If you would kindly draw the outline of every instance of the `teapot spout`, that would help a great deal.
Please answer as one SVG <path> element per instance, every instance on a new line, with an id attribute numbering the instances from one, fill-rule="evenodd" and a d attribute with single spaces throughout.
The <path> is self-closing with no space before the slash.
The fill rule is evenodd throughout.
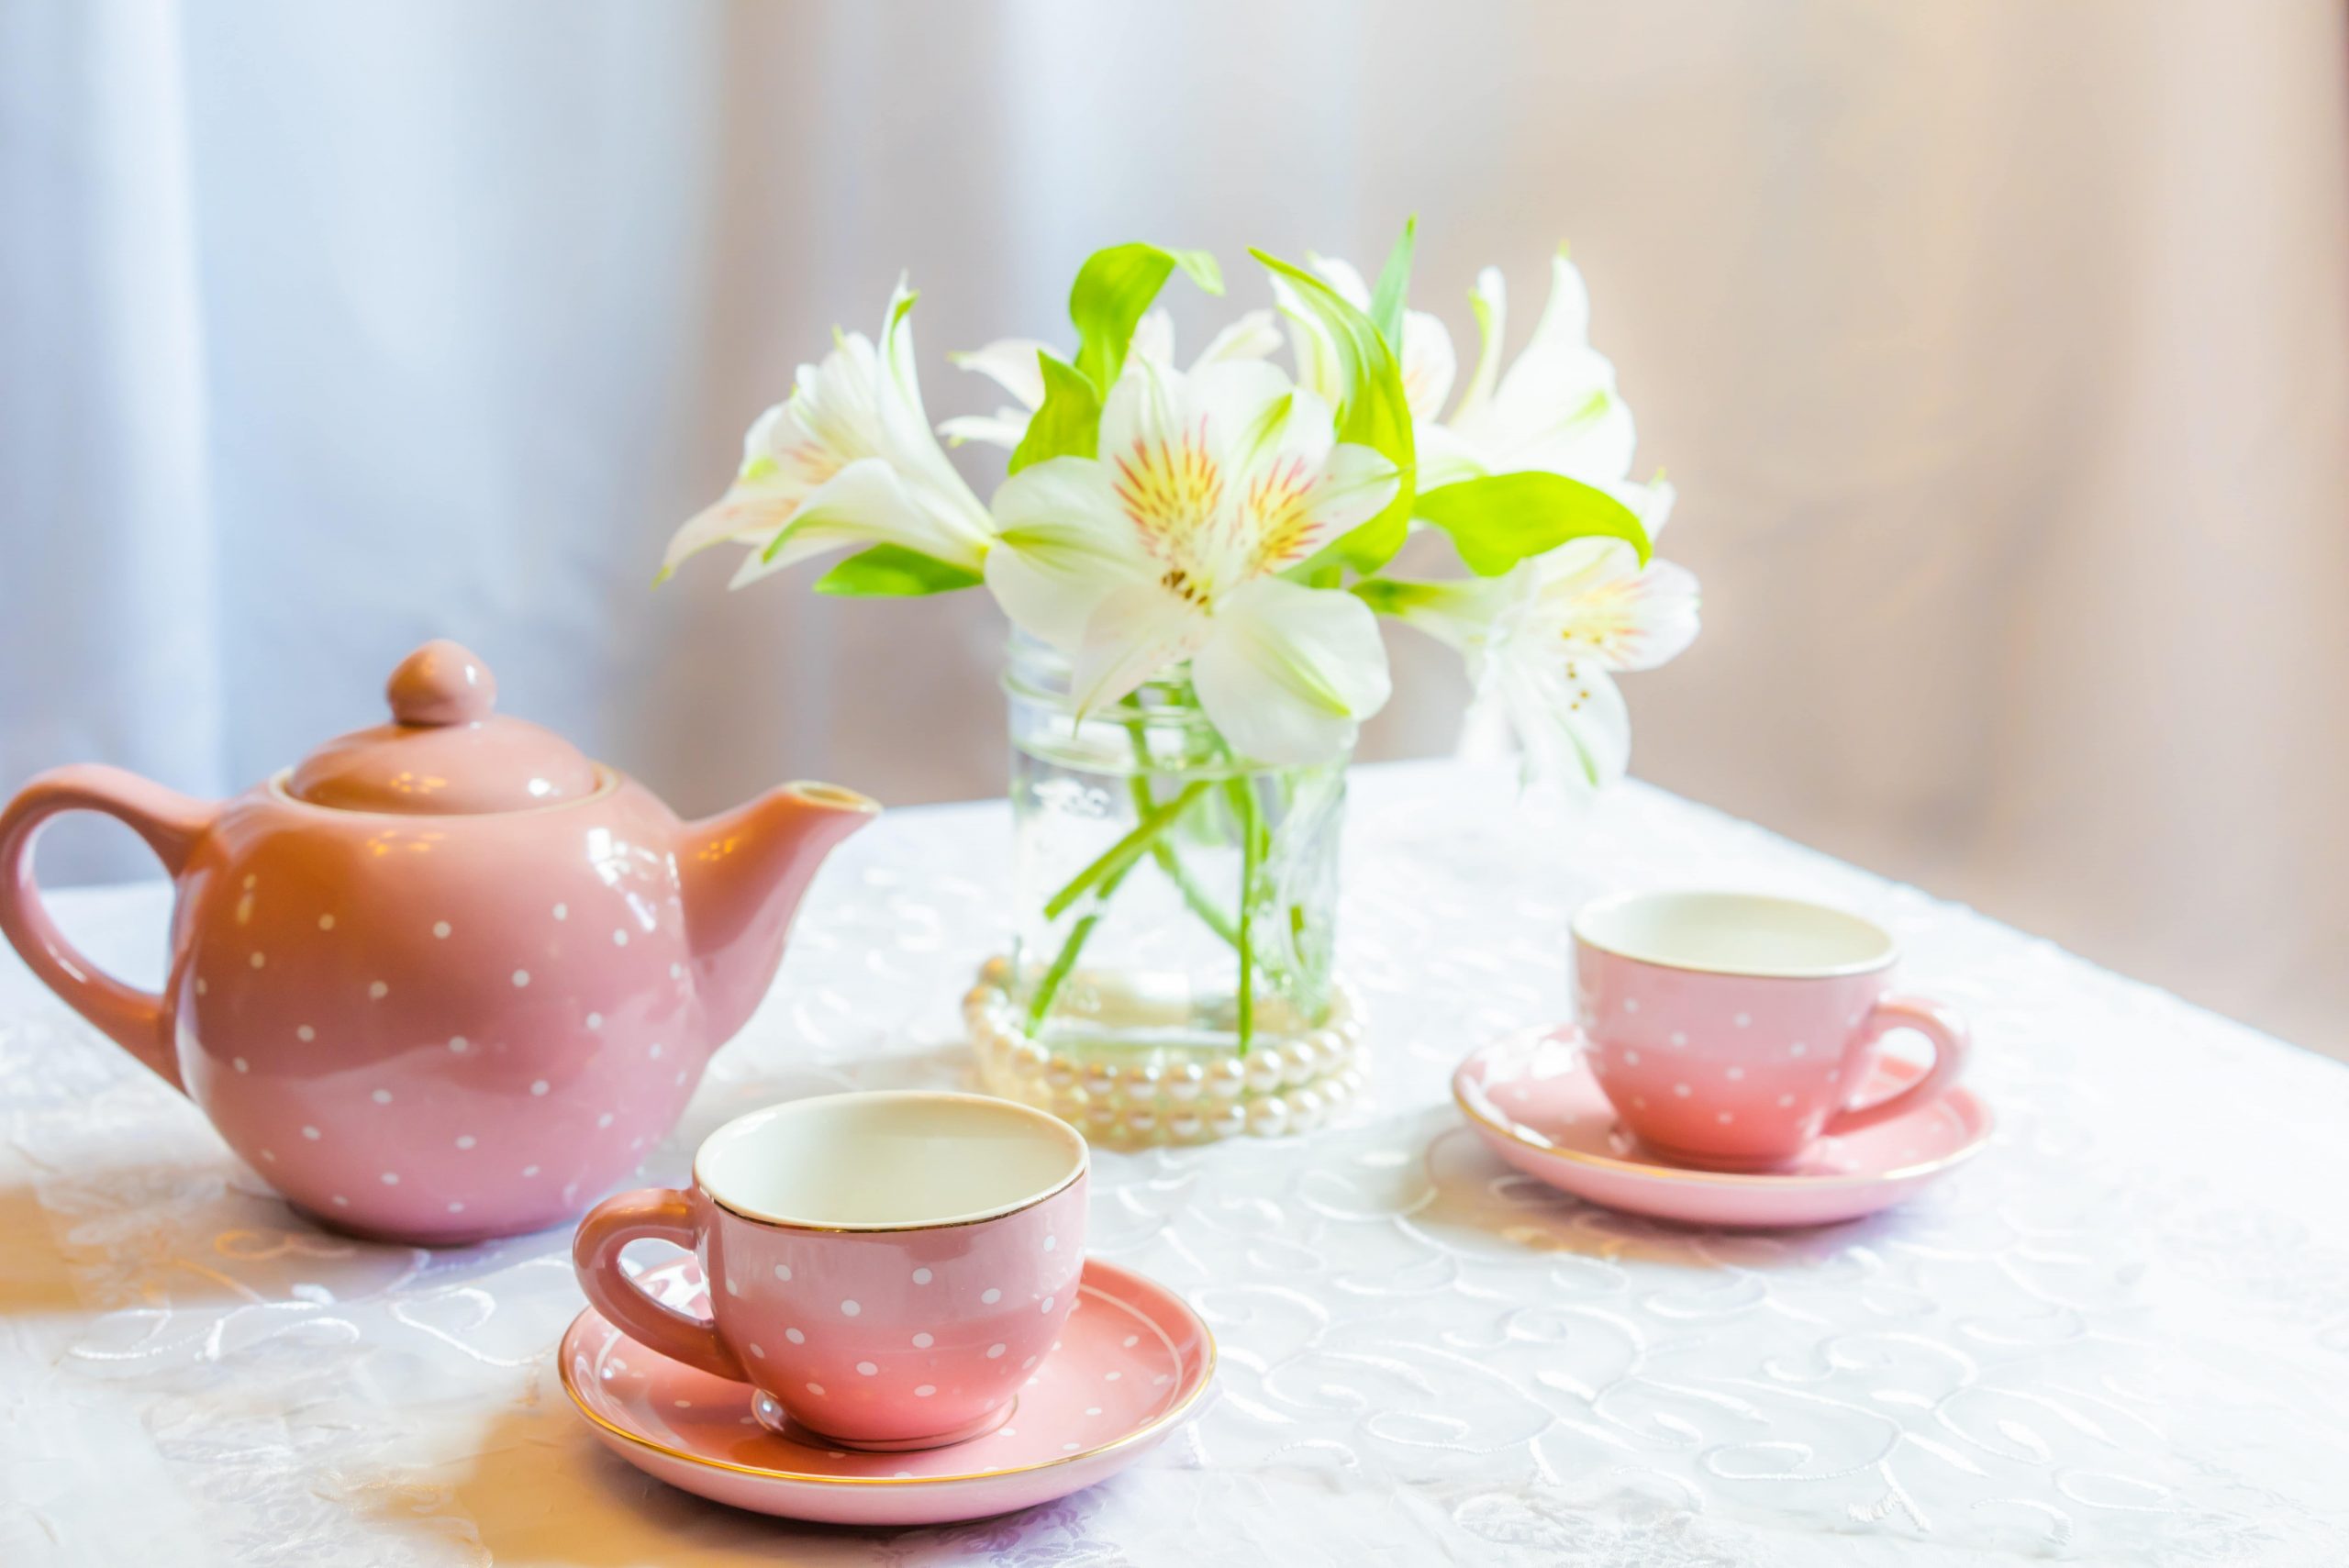
<path id="1" fill-rule="evenodd" d="M 877 816 L 879 805 L 859 793 L 827 784 L 796 781 L 780 786 L 740 807 L 685 826 L 678 857 L 686 925 L 698 995 L 705 1009 L 705 1045 L 713 1051 L 740 1029 L 763 996 L 779 965 L 794 913 L 819 864 L 833 846 Z"/>

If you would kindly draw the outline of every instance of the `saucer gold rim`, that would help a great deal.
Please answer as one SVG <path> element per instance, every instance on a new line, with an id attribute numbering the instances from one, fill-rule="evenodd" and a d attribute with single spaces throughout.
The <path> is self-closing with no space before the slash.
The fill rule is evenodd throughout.
<path id="1" fill-rule="evenodd" d="M 1996 1116 L 1987 1103 L 1963 1086 L 1951 1092 L 1966 1094 L 1980 1113 L 1981 1131 L 1960 1149 L 1933 1160 L 1864 1173 L 1803 1175 L 1711 1171 L 1624 1160 L 1558 1148 L 1524 1138 L 1516 1125 L 1494 1120 L 1471 1106 L 1461 1085 L 1471 1063 L 1496 1049 L 1560 1036 L 1580 1036 L 1579 1028 L 1565 1025 L 1526 1029 L 1504 1035 L 1475 1049 L 1452 1074 L 1451 1088 L 1453 1103 L 1471 1122 L 1507 1139 L 1520 1149 L 1565 1162 L 1648 1180 L 1745 1188 L 1763 1187 L 1813 1190 L 1868 1186 L 1927 1176 L 1949 1170 L 1974 1158 L 1988 1144 L 1996 1131 Z"/>
<path id="2" fill-rule="evenodd" d="M 1192 1389 L 1165 1412 L 1127 1433 L 1081 1451 L 1041 1462 L 942 1476 L 851 1476 L 774 1469 L 696 1454 L 630 1431 L 591 1409 L 575 1385 L 563 1346 L 595 1307 L 583 1307 L 557 1341 L 557 1370 L 562 1385 L 579 1413 L 596 1428 L 627 1443 L 694 1466 L 789 1483 L 823 1486 L 933 1487 L 1030 1474 L 1109 1455 L 1164 1430 L 1184 1418 L 1212 1385 L 1220 1353 L 1211 1329 L 1193 1307 L 1169 1287 L 1160 1286 L 1195 1323 L 1205 1343 L 1203 1363 Z M 1101 1260 L 1087 1260 L 1085 1269 L 1105 1268 L 1140 1280 L 1147 1277 Z M 1116 1301 L 1107 1291 L 1080 1282 L 1079 1292 Z M 625 1331 L 613 1325 L 613 1331 L 625 1339 Z"/>

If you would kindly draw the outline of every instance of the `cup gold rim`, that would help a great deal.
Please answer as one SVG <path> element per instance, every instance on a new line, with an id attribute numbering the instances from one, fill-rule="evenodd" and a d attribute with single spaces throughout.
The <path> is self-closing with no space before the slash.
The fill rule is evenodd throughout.
<path id="1" fill-rule="evenodd" d="M 1053 1200 L 1086 1178 L 1090 1171 L 1090 1145 L 1084 1136 L 1060 1118 L 1019 1102 L 988 1095 L 949 1090 L 901 1089 L 897 1090 L 851 1090 L 780 1101 L 742 1113 L 712 1130 L 696 1149 L 692 1173 L 692 1189 L 731 1218 L 757 1227 L 810 1234 L 884 1236 L 961 1229 L 1004 1220 Z M 746 1121 L 794 1106 L 847 1098 L 973 1102 L 1009 1112 L 1074 1140 L 1075 1156 L 1072 1170 L 1052 1187 L 1000 1207 L 951 1218 L 874 1224 L 834 1224 L 785 1218 L 753 1210 L 729 1201 L 703 1177 L 703 1158 L 712 1144 Z"/>
<path id="2" fill-rule="evenodd" d="M 1012 1207 L 971 1217 L 938 1221 L 918 1221 L 883 1225 L 828 1225 L 774 1218 L 734 1207 L 701 1183 L 696 1173 L 695 1189 L 715 1207 L 743 1223 L 765 1229 L 811 1234 L 876 1237 L 930 1231 L 941 1231 L 990 1224 L 1011 1218 L 1049 1202 L 1083 1181 L 1089 1175 L 1089 1158 L 1057 1186 Z"/>
<path id="3" fill-rule="evenodd" d="M 1576 909 L 1568 925 L 1573 943 L 1614 961 L 1675 973 L 1731 980 L 1798 984 L 1887 973 L 1898 966 L 1903 955 L 1898 936 L 1880 922 L 1842 906 L 1821 900 L 1773 892 L 1723 887 L 1660 887 L 1620 891 L 1588 900 Z M 1848 964 L 1773 969 L 1689 963 L 1631 952 L 1588 934 L 1585 924 L 1590 917 L 1642 901 L 1671 897 L 1709 897 L 1745 899 L 1821 910 L 1868 928 L 1884 940 L 1883 956 Z"/>

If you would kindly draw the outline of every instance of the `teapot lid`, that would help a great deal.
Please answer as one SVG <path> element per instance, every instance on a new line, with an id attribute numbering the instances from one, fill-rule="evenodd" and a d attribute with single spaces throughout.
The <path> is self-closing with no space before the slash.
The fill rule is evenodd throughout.
<path id="1" fill-rule="evenodd" d="M 525 810 L 584 797 L 597 789 L 598 769 L 571 744 L 541 727 L 494 713 L 496 683 L 487 666 L 470 651 L 451 640 L 435 639 L 410 653 L 394 671 L 385 687 L 394 722 L 351 732 L 323 744 L 296 765 L 286 787 L 297 799 L 335 808 L 419 815 L 484 814 Z"/>

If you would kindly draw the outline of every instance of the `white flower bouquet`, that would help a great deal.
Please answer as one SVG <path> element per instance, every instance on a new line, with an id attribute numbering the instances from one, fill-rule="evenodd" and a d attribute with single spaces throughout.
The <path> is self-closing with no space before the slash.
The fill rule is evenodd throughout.
<path id="1" fill-rule="evenodd" d="M 1294 813 L 1304 776 L 1343 767 L 1359 728 L 1390 695 L 1381 615 L 1419 628 L 1467 658 L 1478 698 L 1506 716 L 1531 777 L 1589 789 L 1623 773 L 1630 722 L 1612 674 L 1658 665 L 1687 645 L 1698 627 L 1694 579 L 1650 553 L 1672 506 L 1667 484 L 1631 481 L 1634 429 L 1609 362 L 1589 347 L 1584 283 L 1562 252 L 1553 261 L 1549 303 L 1517 360 L 1503 370 L 1504 284 L 1487 268 L 1470 295 L 1480 339 L 1476 360 L 1455 403 L 1453 344 L 1437 317 L 1406 306 L 1415 235 L 1408 225 L 1373 284 L 1334 259 L 1297 266 L 1260 252 L 1273 306 L 1243 313 L 1180 368 L 1158 295 L 1177 272 L 1211 295 L 1223 291 L 1212 257 L 1136 243 L 1097 251 L 1080 268 L 1069 297 L 1074 345 L 1008 339 L 958 357 L 1012 400 L 994 414 L 930 422 L 918 387 L 910 321 L 916 295 L 900 283 L 875 340 L 849 332 L 750 428 L 741 468 L 724 496 L 676 531 L 662 575 L 715 545 L 740 547 L 736 587 L 815 557 L 849 550 L 814 585 L 833 595 L 914 595 L 984 586 L 1044 659 L 1063 730 L 1118 725 L 1128 788 L 1069 875 L 1035 887 L 1015 967 L 1030 1029 L 1101 1023 L 1101 986 L 1074 1004 L 1064 988 L 1113 898 L 1151 879 L 1168 904 L 1136 924 L 1154 929 L 1178 911 L 1230 961 L 1215 997 L 1184 1016 L 1246 1050 L 1268 982 L 1297 1028 L 1328 1016 L 1328 910 L 1297 904 L 1333 896 L 1334 878 L 1283 854 L 1274 819 Z M 1008 449 L 1006 476 L 983 503 L 940 437 Z M 1389 566 L 1414 530 L 1447 537 L 1458 573 L 1404 579 Z M 1219 848 L 1233 864 L 1209 875 Z"/>

